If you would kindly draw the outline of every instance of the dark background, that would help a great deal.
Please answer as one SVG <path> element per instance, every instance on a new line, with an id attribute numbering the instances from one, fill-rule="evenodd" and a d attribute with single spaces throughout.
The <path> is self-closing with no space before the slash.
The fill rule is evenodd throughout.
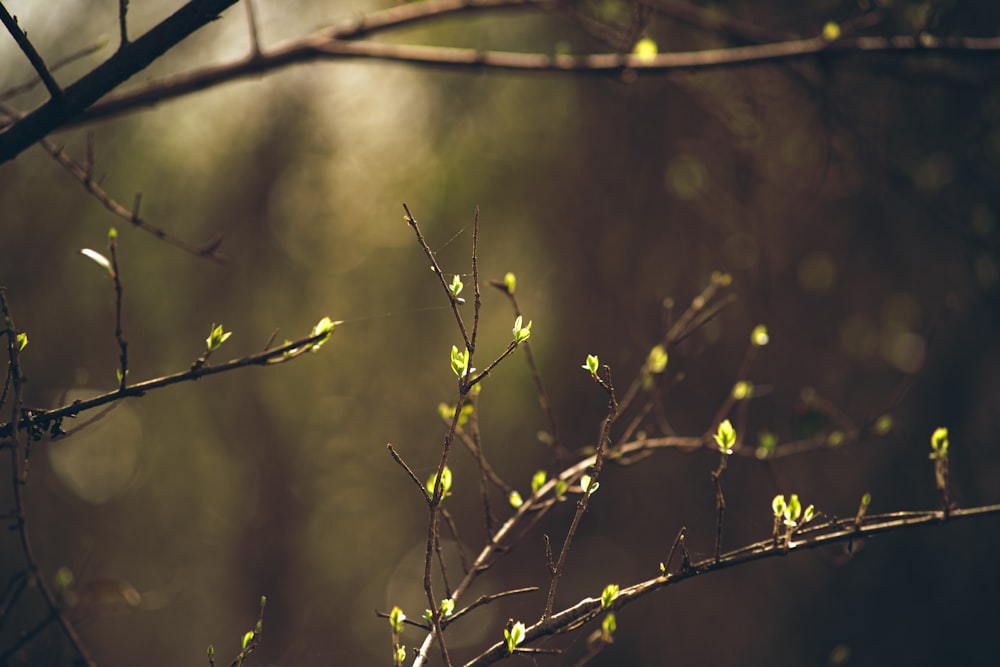
<path id="1" fill-rule="evenodd" d="M 567 447 L 593 445 L 606 399 L 579 365 L 597 353 L 623 389 L 660 336 L 665 297 L 684 307 L 718 269 L 732 273 L 737 302 L 672 353 L 667 373 L 684 373 L 664 411 L 680 434 L 704 433 L 731 387 L 754 324 L 767 324 L 772 342 L 758 357 L 750 378 L 772 392 L 751 405 L 749 442 L 767 428 L 786 442 L 816 426 L 799 393 L 810 386 L 859 424 L 891 408 L 895 427 L 888 436 L 767 462 L 734 456 L 725 475 L 728 549 L 769 535 L 771 497 L 794 492 L 829 516 L 851 516 L 866 491 L 876 512 L 937 506 L 928 439 L 938 425 L 951 429 L 953 497 L 962 507 L 1000 501 L 1000 348 L 998 188 L 1000 177 L 1000 99 L 995 58 L 843 55 L 637 78 L 424 70 L 399 64 L 350 61 L 308 65 L 213 89 L 93 126 L 105 188 L 125 203 L 141 190 L 146 218 L 196 242 L 221 231 L 229 262 L 222 267 L 173 249 L 113 218 L 37 147 L 0 169 L 0 282 L 30 343 L 23 355 L 28 405 L 51 407 L 115 387 L 114 297 L 110 282 L 78 249 L 104 249 L 109 226 L 118 227 L 132 381 L 185 369 L 200 353 L 212 322 L 234 332 L 219 358 L 257 352 L 279 326 L 279 339 L 303 336 L 322 315 L 345 321 L 321 353 L 289 365 L 213 377 L 129 401 L 67 440 L 35 447 L 26 494 L 36 553 L 46 574 L 66 565 L 76 577 L 80 602 L 70 613 L 102 666 L 202 664 L 208 643 L 227 664 L 267 594 L 264 643 L 251 660 L 275 665 L 390 664 L 390 633 L 374 612 L 399 604 L 413 618 L 426 606 L 420 586 L 427 508 L 384 446 L 390 441 L 422 478 L 435 468 L 444 431 L 435 406 L 455 399 L 447 352 L 460 340 L 444 298 L 401 214 L 406 201 L 446 272 L 468 272 L 474 206 L 480 206 L 480 261 L 485 280 L 516 272 L 519 298 Z M 617 640 L 593 665 L 885 665 L 994 664 L 999 544 L 996 518 L 885 534 L 850 559 L 831 548 L 686 581 L 619 611 Z M 662 452 L 630 468 L 608 467 L 570 555 L 558 606 L 654 576 L 681 525 L 696 559 L 713 551 L 715 453 Z M 547 52 L 608 51 L 593 34 L 595 21 L 619 36 L 628 11 L 595 1 L 578 5 L 588 33 L 570 11 L 469 14 L 392 33 L 391 41 Z M 532 473 L 552 461 L 535 434 L 547 427 L 520 351 L 487 380 L 480 399 L 484 449 L 501 475 L 526 493 Z M 10 2 L 45 57 L 57 58 L 116 30 L 116 3 L 65 3 L 65 10 Z M 1000 24 L 994 3 L 895 2 L 872 34 L 996 35 Z M 713 10 L 776 30 L 809 34 L 861 11 L 848 1 L 773 1 L 716 4 Z M 243 10 L 237 6 L 136 78 L 147 78 L 239 56 L 248 48 Z M 385 4 L 257 1 L 262 41 L 269 45 Z M 536 619 L 545 600 L 540 593 L 485 609 L 452 629 L 458 660 L 500 639 L 506 618 Z M 473 595 L 548 582 L 540 531 L 476 586 Z M 467 548 L 477 553 L 484 537 L 474 461 L 456 451 L 454 512 Z M 507 344 L 513 315 L 501 294 L 485 286 L 479 367 Z M 663 52 L 733 44 L 716 34 L 657 17 L 646 28 Z M 0 89 L 30 78 L 31 69 L 10 39 L 0 40 Z M 130 14 L 135 35 L 170 13 L 161 3 L 135 1 Z M 560 544 L 573 509 L 568 502 L 540 526 Z M 14 664 L 59 664 L 64 656 L 53 640 Z M 1 629 L 5 646 L 36 617 L 27 605 Z M 4 572 L 21 566 L 12 533 L 0 551 Z M 53 136 L 82 159 L 84 130 Z M 100 53 L 59 73 L 67 83 L 106 57 Z M 559 664 L 573 664 L 588 627 Z M 403 643 L 417 646 L 423 636 L 408 629 Z"/>

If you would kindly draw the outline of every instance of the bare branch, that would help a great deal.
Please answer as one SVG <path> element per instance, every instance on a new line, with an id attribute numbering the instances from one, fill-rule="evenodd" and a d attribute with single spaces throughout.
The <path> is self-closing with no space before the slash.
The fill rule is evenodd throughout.
<path id="1" fill-rule="evenodd" d="M 124 45 L 109 59 L 63 91 L 62 95 L 49 101 L 9 127 L 0 136 L 0 163 L 11 160 L 55 129 L 78 115 L 135 73 L 143 69 L 171 48 L 195 31 L 218 17 L 220 13 L 238 0 L 190 0 L 172 15 L 133 42 Z"/>
<path id="2" fill-rule="evenodd" d="M 49 93 L 52 100 L 57 101 L 61 98 L 62 92 L 45 63 L 28 38 L 26 32 L 22 30 L 18 24 L 17 19 L 10 14 L 2 3 L 0 3 L 0 19 L 24 53 L 44 84 Z"/>

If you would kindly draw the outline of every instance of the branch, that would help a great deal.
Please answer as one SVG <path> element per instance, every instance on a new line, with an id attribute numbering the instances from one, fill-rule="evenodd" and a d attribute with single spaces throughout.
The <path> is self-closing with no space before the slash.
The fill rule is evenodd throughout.
<path id="1" fill-rule="evenodd" d="M 39 435 L 58 426 L 59 421 L 67 417 L 74 417 L 85 411 L 105 405 L 127 397 L 140 397 L 151 391 L 179 383 L 197 380 L 204 377 L 255 365 L 264 366 L 287 362 L 310 351 L 330 335 L 330 331 L 316 334 L 255 354 L 230 360 L 220 364 L 211 366 L 195 364 L 188 370 L 134 384 L 85 400 L 77 400 L 70 404 L 50 410 L 29 410 L 17 423 L 18 431 L 27 429 L 30 433 Z M 0 425 L 0 438 L 13 437 L 13 421 Z"/>
<path id="2" fill-rule="evenodd" d="M 835 57 L 882 54 L 925 56 L 940 55 L 989 58 L 1000 54 L 1000 38 L 944 37 L 929 36 L 848 37 L 832 42 L 821 36 L 744 46 L 658 54 L 650 57 L 616 53 L 602 54 L 562 55 L 492 51 L 479 49 L 390 44 L 371 41 L 348 41 L 361 35 L 439 16 L 462 9 L 523 7 L 529 4 L 524 2 L 465 3 L 455 2 L 407 4 L 290 41 L 238 61 L 197 69 L 156 80 L 108 98 L 69 120 L 68 124 L 76 125 L 129 112 L 228 82 L 263 75 L 294 64 L 326 60 L 358 58 L 468 71 L 503 70 L 531 73 L 591 74 L 614 76 L 629 72 L 640 75 L 756 64 L 816 56 Z"/>
<path id="3" fill-rule="evenodd" d="M 946 523 L 960 519 L 969 519 L 1000 514 L 1000 505 L 987 505 L 964 509 L 954 510 L 947 515 L 941 511 L 900 512 L 865 517 L 863 524 L 858 526 L 854 517 L 843 520 L 833 520 L 804 533 L 797 533 L 798 539 L 787 545 L 776 546 L 772 538 L 751 544 L 741 549 L 726 554 L 716 562 L 714 556 L 673 573 L 665 573 L 621 590 L 610 608 L 618 609 L 646 595 L 687 579 L 765 559 L 784 556 L 792 552 L 802 551 L 853 540 L 878 534 L 930 524 Z M 600 599 L 586 598 L 577 604 L 540 621 L 526 629 L 524 644 L 555 634 L 570 627 L 574 627 L 596 618 L 603 612 Z M 468 663 L 464 667 L 483 667 L 504 659 L 508 654 L 505 642 L 499 642 Z"/>
<path id="4" fill-rule="evenodd" d="M 9 161 L 54 130 L 77 116 L 99 99 L 133 75 L 147 66 L 171 48 L 207 23 L 218 18 L 220 13 L 238 0 L 191 0 L 176 12 L 133 42 L 124 45 L 109 59 L 63 91 L 62 95 L 49 101 L 6 129 L 0 136 L 0 163 Z"/>
<path id="5" fill-rule="evenodd" d="M 2 3 L 0 3 L 0 20 L 11 34 L 34 68 L 48 91 L 52 100 L 57 102 L 62 95 L 62 92 L 45 63 L 28 38 L 26 32 L 20 28 L 15 17 L 10 14 Z"/>

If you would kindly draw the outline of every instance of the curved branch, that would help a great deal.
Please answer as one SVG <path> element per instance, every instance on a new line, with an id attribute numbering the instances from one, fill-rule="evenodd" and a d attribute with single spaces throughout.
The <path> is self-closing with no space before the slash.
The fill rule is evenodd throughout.
<path id="1" fill-rule="evenodd" d="M 726 554 L 717 561 L 712 557 L 673 573 L 664 573 L 659 576 L 622 589 L 609 609 L 616 610 L 648 594 L 690 578 L 768 558 L 782 557 L 794 551 L 801 551 L 917 526 L 1000 514 L 1000 505 L 987 505 L 951 511 L 947 515 L 940 510 L 920 512 L 900 512 L 866 517 L 860 525 L 852 518 L 839 521 L 833 520 L 801 535 L 789 544 L 776 544 L 773 539 L 764 540 Z M 600 599 L 586 598 L 576 604 L 536 623 L 526 629 L 524 644 L 582 624 L 598 617 L 604 610 Z M 508 656 L 506 643 L 501 641 L 466 664 L 465 667 L 482 667 L 499 661 Z"/>
<path id="2" fill-rule="evenodd" d="M 354 37 L 374 31 L 373 27 L 346 28 L 342 31 L 325 30 L 234 62 L 197 69 L 156 80 L 120 94 L 111 96 L 75 117 L 70 124 L 77 125 L 129 112 L 228 82 L 263 75 L 299 63 L 355 58 L 461 70 L 501 70 L 537 73 L 619 75 L 628 70 L 638 75 L 748 65 L 817 56 L 836 57 L 851 55 L 895 54 L 916 56 L 941 55 L 968 57 L 996 57 L 1000 52 L 1000 38 L 934 37 L 930 36 L 854 37 L 831 42 L 821 36 L 745 46 L 659 54 L 651 57 L 615 53 L 575 55 L 557 55 L 483 50 L 466 48 L 392 44 L 370 41 L 348 41 Z M 524 5 L 517 1 L 511 4 L 492 4 L 491 7 Z M 393 25 L 386 21 L 378 26 L 384 28 Z M 355 25 L 366 26 L 360 18 Z M 418 15 L 423 20 L 430 15 Z"/>

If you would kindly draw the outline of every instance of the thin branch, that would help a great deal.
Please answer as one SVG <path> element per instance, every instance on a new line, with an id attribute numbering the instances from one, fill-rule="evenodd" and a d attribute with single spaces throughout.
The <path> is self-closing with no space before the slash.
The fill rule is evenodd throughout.
<path id="1" fill-rule="evenodd" d="M 470 358 L 474 350 L 474 342 L 468 335 L 459 307 L 459 303 L 456 296 L 452 294 L 447 282 L 433 252 L 427 243 L 415 219 L 409 211 L 408 207 L 404 202 L 405 219 L 407 223 L 414 231 L 418 242 L 425 255 L 431 263 L 432 269 L 439 280 L 448 297 L 467 350 L 470 352 Z"/>
<path id="2" fill-rule="evenodd" d="M 129 397 L 140 397 L 153 390 L 254 365 L 263 366 L 285 363 L 311 351 L 314 345 L 324 340 L 330 335 L 326 332 L 305 337 L 259 353 L 227 361 L 217 365 L 193 366 L 185 371 L 129 385 L 123 391 L 118 389 L 86 400 L 77 400 L 70 404 L 50 410 L 33 410 L 25 414 L 17 423 L 18 430 L 27 430 L 33 433 L 44 433 L 66 417 L 74 417 L 86 411 Z M 0 438 L 12 437 L 13 421 L 0 425 Z"/>
<path id="3" fill-rule="evenodd" d="M 553 454 L 557 465 L 567 462 L 571 454 L 562 443 L 554 410 L 539 369 L 534 357 L 531 347 L 530 340 L 525 340 L 522 344 L 524 348 L 527 363 L 532 375 L 540 405 L 546 417 L 552 441 Z M 522 313 L 515 295 L 504 281 L 491 280 L 490 284 L 504 293 L 508 298 L 512 306 L 515 317 L 521 317 Z"/>
<path id="4" fill-rule="evenodd" d="M 223 238 L 219 235 L 206 244 L 199 246 L 190 243 L 143 219 L 139 214 L 139 206 L 142 194 L 137 193 L 131 210 L 126 208 L 108 194 L 99 182 L 93 179 L 94 159 L 92 139 L 88 138 L 88 144 L 86 162 L 81 164 L 65 153 L 64 149 L 45 139 L 39 140 L 39 145 L 60 165 L 83 186 L 85 190 L 116 216 L 158 239 L 196 256 L 218 263 L 225 262 L 226 257 L 217 251 Z M 6 114 L 15 113 L 8 109 L 3 109 Z"/>
<path id="5" fill-rule="evenodd" d="M 56 61 L 51 65 L 51 70 L 55 71 L 75 61 L 83 58 L 94 53 L 102 48 L 107 44 L 106 40 L 101 40 L 91 44 Z M 6 101 L 24 93 L 34 89 L 42 80 L 36 77 L 26 82 L 12 87 L 0 93 L 0 102 Z"/>
<path id="6" fill-rule="evenodd" d="M 548 618 L 552 613 L 559 582 L 564 569 L 567 556 L 578 526 L 589 505 L 590 498 L 598 483 L 604 460 L 604 455 L 611 442 L 611 428 L 619 413 L 619 407 L 615 397 L 610 367 L 605 365 L 606 381 L 594 375 L 608 393 L 608 411 L 603 421 L 594 458 L 594 463 L 588 487 L 583 489 L 577 507 L 553 570 L 542 618 Z"/>
<path id="7" fill-rule="evenodd" d="M 64 121 L 62 125 L 75 125 L 132 111 L 231 81 L 259 76 L 289 66 L 314 61 L 358 58 L 468 71 L 501 70 L 535 73 L 591 74 L 603 76 L 618 76 L 626 72 L 642 75 L 758 64 L 820 56 L 827 58 L 855 56 L 866 57 L 882 54 L 919 57 L 941 56 L 990 59 L 1000 53 L 1000 38 L 912 36 L 901 35 L 886 37 L 865 36 L 847 37 L 831 42 L 821 36 L 744 46 L 664 53 L 649 57 L 615 53 L 603 54 L 558 55 L 494 51 L 478 49 L 395 44 L 349 40 L 375 30 L 404 25 L 406 21 L 392 22 L 397 13 L 386 10 L 368 25 L 364 18 L 347 22 L 339 28 L 328 29 L 278 45 L 256 57 L 192 70 L 157 80 L 111 96 Z M 440 16 L 425 8 L 446 4 L 454 11 L 476 8 L 476 4 L 458 1 L 446 3 L 409 3 L 395 8 L 415 21 Z M 525 2 L 491 3 L 490 8 L 525 6 Z M 6 156 L 5 144 L 0 143 L 0 159 Z"/>
<path id="8" fill-rule="evenodd" d="M 47 66 L 28 38 L 26 32 L 21 29 L 16 18 L 12 16 L 0 1 L 0 19 L 30 62 L 48 91 L 52 100 L 57 102 L 61 99 L 63 92 L 55 81 Z"/>
<path id="9" fill-rule="evenodd" d="M 119 0 L 119 22 L 120 42 L 119 49 L 124 48 L 129 42 L 127 31 L 127 15 L 129 0 Z"/>
<path id="10" fill-rule="evenodd" d="M 769 558 L 782 557 L 794 552 L 813 549 L 878 534 L 924 525 L 946 523 L 961 519 L 971 519 L 1000 514 L 1000 504 L 954 510 L 946 516 L 942 511 L 900 512 L 884 515 L 873 515 L 866 517 L 863 527 L 856 527 L 853 517 L 841 522 L 833 520 L 812 530 L 797 534 L 798 539 L 787 545 L 775 546 L 772 537 L 726 554 L 718 561 L 713 557 L 691 565 L 677 572 L 658 576 L 620 590 L 611 608 L 618 609 L 644 596 L 687 579 Z M 523 645 L 597 618 L 603 611 L 600 599 L 586 598 L 581 602 L 543 619 L 526 629 Z M 498 642 L 472 660 L 466 663 L 464 667 L 484 667 L 508 657 L 505 642 Z"/>
<path id="11" fill-rule="evenodd" d="M 123 336 L 122 318 L 123 298 L 123 291 L 117 255 L 117 232 L 113 229 L 109 236 L 109 251 L 116 299 L 115 318 L 115 336 L 119 349 L 119 392 L 124 391 L 126 387 L 128 368 L 128 357 L 127 353 L 128 345 Z"/>
<path id="12" fill-rule="evenodd" d="M 0 163 L 11 160 L 54 130 L 74 118 L 124 81 L 147 66 L 192 33 L 218 17 L 219 13 L 239 0 L 190 0 L 174 13 L 136 40 L 125 45 L 106 61 L 76 82 L 64 89 L 58 98 L 54 97 L 6 129 L 0 136 Z"/>
<path id="13" fill-rule="evenodd" d="M 256 20 L 255 11 L 253 5 L 253 0 L 244 0 L 244 5 L 246 9 L 246 13 L 251 49 L 249 58 L 254 59 L 258 58 L 261 54 L 258 26 Z"/>
<path id="14" fill-rule="evenodd" d="M 50 615 L 44 624 L 56 622 L 82 662 L 89 667 L 96 665 L 72 623 L 63 612 L 56 596 L 46 578 L 39 574 L 39 565 L 34 555 L 30 533 L 24 514 L 24 502 L 22 492 L 25 481 L 27 453 L 21 461 L 22 450 L 18 430 L 12 427 L 6 435 L 0 427 L 0 437 L 10 437 L 11 490 L 14 521 L 13 529 L 17 532 L 28 575 L 40 593 Z M 7 353 L 12 381 L 11 410 L 11 425 L 21 421 L 23 412 L 21 375 L 16 326 L 8 305 L 5 288 L 0 287 L 0 311 L 3 315 L 4 331 L 7 338 Z"/>

